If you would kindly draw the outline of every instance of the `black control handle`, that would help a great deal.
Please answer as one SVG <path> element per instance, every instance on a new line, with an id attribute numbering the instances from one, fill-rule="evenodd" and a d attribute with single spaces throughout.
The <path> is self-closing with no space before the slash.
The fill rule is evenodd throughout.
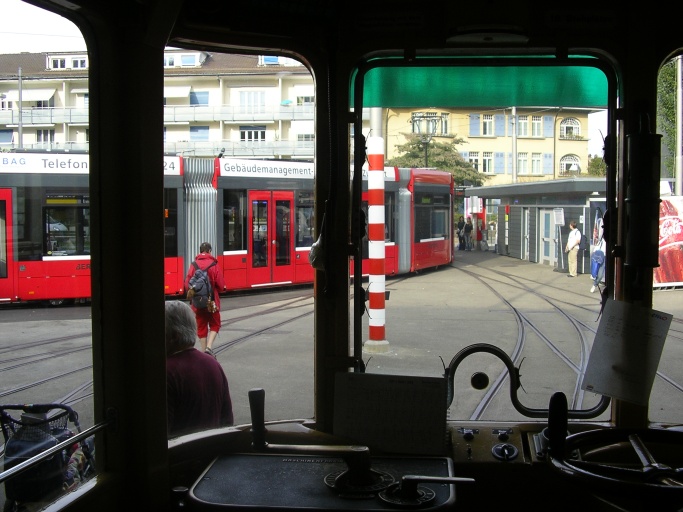
<path id="1" fill-rule="evenodd" d="M 264 449 L 267 444 L 265 440 L 266 431 L 265 424 L 265 391 L 261 388 L 257 388 L 249 390 L 248 395 L 250 407 L 251 419 L 252 444 L 255 449 Z"/>
<path id="2" fill-rule="evenodd" d="M 548 437 L 548 449 L 550 454 L 557 459 L 563 460 L 565 457 L 565 448 L 568 424 L 568 402 L 565 394 L 561 392 L 555 392 L 551 397 L 549 404 L 548 423 L 548 427 L 547 431 Z"/>

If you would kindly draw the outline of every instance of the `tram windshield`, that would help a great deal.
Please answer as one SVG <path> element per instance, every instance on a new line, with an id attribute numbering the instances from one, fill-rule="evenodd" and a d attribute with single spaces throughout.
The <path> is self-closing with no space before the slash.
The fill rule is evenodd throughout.
<path id="1" fill-rule="evenodd" d="M 351 153 L 357 167 L 365 157 L 370 162 L 373 143 L 384 149 L 384 165 L 439 168 L 453 173 L 455 185 L 454 218 L 472 219 L 473 229 L 464 245 L 456 224 L 452 266 L 418 273 L 412 282 L 418 290 L 431 289 L 430 301 L 414 301 L 407 281 L 375 276 L 353 282 L 353 353 L 362 360 L 367 373 L 442 377 L 457 353 L 472 344 L 489 344 L 506 353 L 519 371 L 519 389 L 514 390 L 523 407 L 514 408 L 511 402 L 509 369 L 500 358 L 486 350 L 460 361 L 448 397 L 449 419 L 521 421 L 530 410 L 546 410 L 553 391 L 564 391 L 576 416 L 608 420 L 610 412 L 603 395 L 586 390 L 585 373 L 606 296 L 614 291 L 611 267 L 593 284 L 592 256 L 607 236 L 603 231 L 603 217 L 615 195 L 603 160 L 604 137 L 617 126 L 608 127 L 608 119 L 618 102 L 613 74 L 593 59 L 577 55 L 560 65 L 545 58 L 494 58 L 414 59 L 408 64 L 389 58 L 375 58 L 359 68 L 353 87 L 354 108 L 380 112 L 382 126 L 362 127 L 363 138 L 351 148 L 367 148 L 368 156 Z M 666 357 L 667 346 L 652 391 L 651 421 L 680 421 L 681 402 L 662 395 L 668 375 L 681 374 Z M 589 241 L 589 248 L 579 251 L 577 277 L 570 282 L 569 253 L 565 252 L 572 220 Z M 542 277 L 529 281 L 527 276 L 518 274 L 512 261 L 536 264 Z M 377 239 L 374 253 L 387 258 L 392 249 Z M 417 244 L 420 213 L 416 206 L 413 244 Z M 476 387 L 472 376 L 486 374 L 487 385 Z M 443 336 L 442 329 L 431 329 L 431 325 L 451 325 L 451 336 Z"/>
<path id="2" fill-rule="evenodd" d="M 141 505 L 152 510 L 169 483 L 179 508 L 201 499 L 190 487 L 211 458 L 274 447 L 289 452 L 298 443 L 307 468 L 321 447 L 324 465 L 341 454 L 366 472 L 370 445 L 375 459 L 395 459 L 396 452 L 421 458 L 457 454 L 450 463 L 498 481 L 508 478 L 482 457 L 472 463 L 468 435 L 478 429 L 503 442 L 514 429 L 526 463 L 564 452 L 564 432 L 645 424 L 679 430 L 683 424 L 683 367 L 680 363 L 683 199 L 669 187 L 677 163 L 680 111 L 673 113 L 680 71 L 670 63 L 652 63 L 633 79 L 635 64 L 671 48 L 631 52 L 642 44 L 638 37 L 624 38 L 623 53 L 609 56 L 611 44 L 600 44 L 597 23 L 611 35 L 627 15 L 606 26 L 603 13 L 579 23 L 581 48 L 573 49 L 545 23 L 530 31 L 549 48 L 532 48 L 519 41 L 440 40 L 413 25 L 396 25 L 410 11 L 402 7 L 395 18 L 376 17 L 384 29 L 361 40 L 375 18 L 359 19 L 357 5 L 335 11 L 324 4 L 289 24 L 273 16 L 291 6 L 270 2 L 263 27 L 256 26 L 262 2 L 243 6 L 240 19 L 213 1 L 198 9 L 180 1 L 154 24 L 146 2 L 138 2 L 139 24 L 118 15 L 111 27 L 83 1 L 24 0 L 55 9 L 83 24 L 93 44 L 90 52 L 51 48 L 11 55 L 0 80 L 0 324 L 14 334 L 0 343 L 5 356 L 3 403 L 15 404 L 26 432 L 51 426 L 46 405 L 63 404 L 77 411 L 80 424 L 50 430 L 52 448 L 83 428 L 96 443 L 100 465 L 85 463 L 82 482 L 72 485 L 57 478 L 55 488 L 35 489 L 14 473 L 5 479 L 0 501 L 5 506 L 59 500 L 80 485 L 85 506 L 124 487 L 128 467 L 145 492 Z M 167 433 L 169 387 L 162 301 L 188 301 L 187 272 L 207 240 L 226 284 L 219 297 L 220 333 L 197 338 L 198 359 L 220 365 L 228 378 L 234 422 Z M 630 133 L 653 69 L 660 69 L 658 127 L 666 148 L 641 152 L 652 161 L 662 157 L 659 246 L 649 239 L 641 264 L 629 269 L 625 253 L 638 233 L 638 205 L 627 199 L 628 180 L 655 173 L 633 173 L 627 141 Z M 513 443 L 479 451 L 513 469 L 515 492 L 538 474 L 507 465 Z M 372 444 L 404 420 L 416 433 L 393 446 Z M 128 465 L 128 428 L 138 420 L 145 449 Z M 568 422 L 548 421 L 551 398 L 566 396 Z M 668 319 L 666 333 L 637 322 L 648 316 Z M 629 439 L 647 470 L 660 464 Z M 127 54 L 131 78 L 107 60 Z M 84 443 L 70 446 L 94 462 L 94 446 Z M 351 483 L 355 494 L 340 495 L 368 498 L 370 488 Z M 344 473 L 315 479 L 332 489 Z M 616 328 L 620 340 L 596 356 Z M 555 491 L 540 479 L 542 503 Z M 265 389 L 265 411 L 254 406 L 261 389 Z M 474 504 L 488 485 L 463 498 Z M 133 143 L 112 149 L 127 131 Z M 320 29 L 307 41 L 306 23 Z M 4 462 L 11 461 L 6 428 Z M 652 304 L 638 305 L 652 288 Z M 62 460 L 73 468 L 80 453 Z M 116 52 L 108 41 L 123 41 L 127 42 Z M 637 288 L 636 301 L 623 290 Z M 598 459 L 602 447 L 586 453 Z M 367 425 L 375 431 L 355 436 Z"/>

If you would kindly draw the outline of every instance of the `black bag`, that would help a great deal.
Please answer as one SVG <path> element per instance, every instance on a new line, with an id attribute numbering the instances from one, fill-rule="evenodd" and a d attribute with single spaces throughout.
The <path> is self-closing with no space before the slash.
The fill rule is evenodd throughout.
<path id="1" fill-rule="evenodd" d="M 579 245 L 579 250 L 585 250 L 589 249 L 589 245 L 587 236 L 585 234 L 581 234 L 581 237 Z"/>
<path id="2" fill-rule="evenodd" d="M 191 263 L 195 267 L 195 271 L 189 281 L 189 286 L 195 292 L 191 297 L 192 305 L 199 309 L 207 308 L 213 300 L 212 290 L 208 273 L 208 269 L 217 263 L 214 261 L 205 269 L 201 269 L 196 262 Z"/>
<path id="3" fill-rule="evenodd" d="M 12 436 L 5 442 L 4 466 L 5 471 L 21 463 L 71 437 L 73 433 L 65 427 L 68 416 L 64 413 L 42 421 L 28 420 L 22 415 L 22 422 L 17 422 L 7 415 L 3 417 L 4 428 L 10 428 L 5 425 L 12 423 Z M 5 482 L 5 492 L 7 500 L 22 501 L 37 501 L 50 493 L 61 489 L 64 481 L 64 470 L 71 454 L 66 450 L 62 450 Z M 14 430 L 18 425 L 22 425 L 18 429 Z"/>

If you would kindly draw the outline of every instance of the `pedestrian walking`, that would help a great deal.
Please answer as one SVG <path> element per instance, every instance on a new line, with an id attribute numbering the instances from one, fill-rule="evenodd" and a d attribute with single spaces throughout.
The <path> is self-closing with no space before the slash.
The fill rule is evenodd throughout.
<path id="1" fill-rule="evenodd" d="M 457 225 L 457 231 L 459 244 L 458 245 L 458 250 L 465 250 L 466 246 L 465 245 L 465 235 L 464 228 L 466 223 L 463 216 L 460 216 Z"/>
<path id="2" fill-rule="evenodd" d="M 219 266 L 217 260 L 212 254 L 212 245 L 208 242 L 203 242 L 200 246 L 200 253 L 196 256 L 194 261 L 197 266 L 190 265 L 185 281 L 185 285 L 188 290 L 188 300 L 194 296 L 194 291 L 190 285 L 190 280 L 194 274 L 198 269 L 206 270 L 208 275 L 210 286 L 211 298 L 215 303 L 215 311 L 210 311 L 210 308 L 204 307 L 198 307 L 192 304 L 192 309 L 195 313 L 197 326 L 197 331 L 202 351 L 214 356 L 212 347 L 215 340 L 221 327 L 220 306 L 220 292 L 225 291 L 225 283 L 222 271 Z"/>
<path id="3" fill-rule="evenodd" d="M 466 251 L 472 251 L 472 241 L 471 237 L 472 237 L 473 226 L 471 217 L 467 217 L 467 220 L 464 227 Z"/>

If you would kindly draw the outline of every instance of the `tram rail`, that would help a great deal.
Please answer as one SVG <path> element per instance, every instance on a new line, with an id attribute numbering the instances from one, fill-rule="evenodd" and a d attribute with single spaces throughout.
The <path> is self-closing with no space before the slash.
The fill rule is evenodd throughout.
<path id="1" fill-rule="evenodd" d="M 568 401 L 572 408 L 590 407 L 592 402 L 581 388 L 581 381 L 597 326 L 596 320 L 600 306 L 598 296 L 589 294 L 586 287 L 560 287 L 551 282 L 557 275 L 549 269 L 526 264 L 533 272 L 514 273 L 500 267 L 512 261 L 503 257 L 482 254 L 475 256 L 485 264 L 457 259 L 455 265 L 387 279 L 387 290 L 391 290 L 391 299 L 387 301 L 388 329 L 391 349 L 389 354 L 364 355 L 368 372 L 404 373 L 443 376 L 444 364 L 460 348 L 473 342 L 493 340 L 498 326 L 492 330 L 479 320 L 473 318 L 459 335 L 456 327 L 458 312 L 473 292 L 472 303 L 488 303 L 488 310 L 507 323 L 505 335 L 499 330 L 496 340 L 520 370 L 522 388 L 519 393 L 522 401 L 529 400 L 531 407 L 547 407 L 547 397 L 532 390 L 529 384 L 534 382 L 533 354 L 541 351 L 557 365 L 572 375 Z M 238 424 L 249 422 L 249 414 L 244 381 L 249 370 L 242 369 L 243 348 L 250 345 L 249 354 L 257 354 L 256 345 L 268 338 L 267 353 L 258 354 L 261 359 L 272 360 L 278 377 L 299 371 L 312 372 L 312 341 L 306 349 L 305 332 L 310 332 L 313 310 L 313 290 L 308 288 L 251 294 L 229 294 L 223 297 L 223 326 L 214 350 L 229 375 Z M 45 386 L 52 386 L 54 395 L 63 401 L 78 400 L 88 410 L 90 394 L 83 394 L 92 383 L 90 378 L 82 379 L 75 376 L 92 368 L 92 364 L 84 364 L 90 349 L 90 334 L 76 326 L 73 333 L 55 336 L 53 330 L 42 331 L 48 336 L 26 339 L 21 344 L 0 343 L 0 373 L 6 383 L 16 383 L 0 390 L 0 398 L 6 402 L 29 402 L 45 394 Z M 509 381 L 507 370 L 496 362 L 474 362 L 491 376 L 491 384 L 483 393 L 473 392 L 465 379 L 455 386 L 465 397 L 455 400 L 448 419 L 485 420 L 505 406 L 510 420 L 520 419 L 507 398 Z M 422 355 L 424 334 L 418 336 L 409 328 L 410 316 L 406 312 L 412 300 L 435 300 L 429 287 L 437 280 L 455 288 L 439 291 L 445 297 L 461 295 L 459 299 L 439 307 L 440 321 L 437 341 Z M 271 385 L 283 388 L 279 399 L 286 402 L 279 407 L 287 408 L 286 401 L 302 393 L 313 393 L 312 385 L 289 384 L 286 378 Z M 673 392 L 683 397 L 683 385 L 660 369 L 656 377 L 668 385 Z M 9 309 L 0 310 L 0 322 L 16 322 L 16 316 L 31 314 L 26 309 Z M 271 353 L 272 347 L 307 356 L 309 361 L 295 363 L 292 358 Z M 83 411 L 84 426 L 92 423 L 90 411 Z M 676 342 L 681 338 L 673 328 L 671 335 Z M 312 417 L 312 413 L 301 412 L 297 417 Z M 90 320 L 84 308 L 83 325 Z M 579 277 L 580 285 L 586 285 L 589 280 Z M 497 258 L 498 265 L 491 265 L 490 258 Z M 423 289 L 416 299 L 414 289 Z M 29 374 L 41 377 L 27 380 Z M 58 357 L 66 362 L 54 364 Z M 471 280 L 466 286 L 463 279 Z"/>

